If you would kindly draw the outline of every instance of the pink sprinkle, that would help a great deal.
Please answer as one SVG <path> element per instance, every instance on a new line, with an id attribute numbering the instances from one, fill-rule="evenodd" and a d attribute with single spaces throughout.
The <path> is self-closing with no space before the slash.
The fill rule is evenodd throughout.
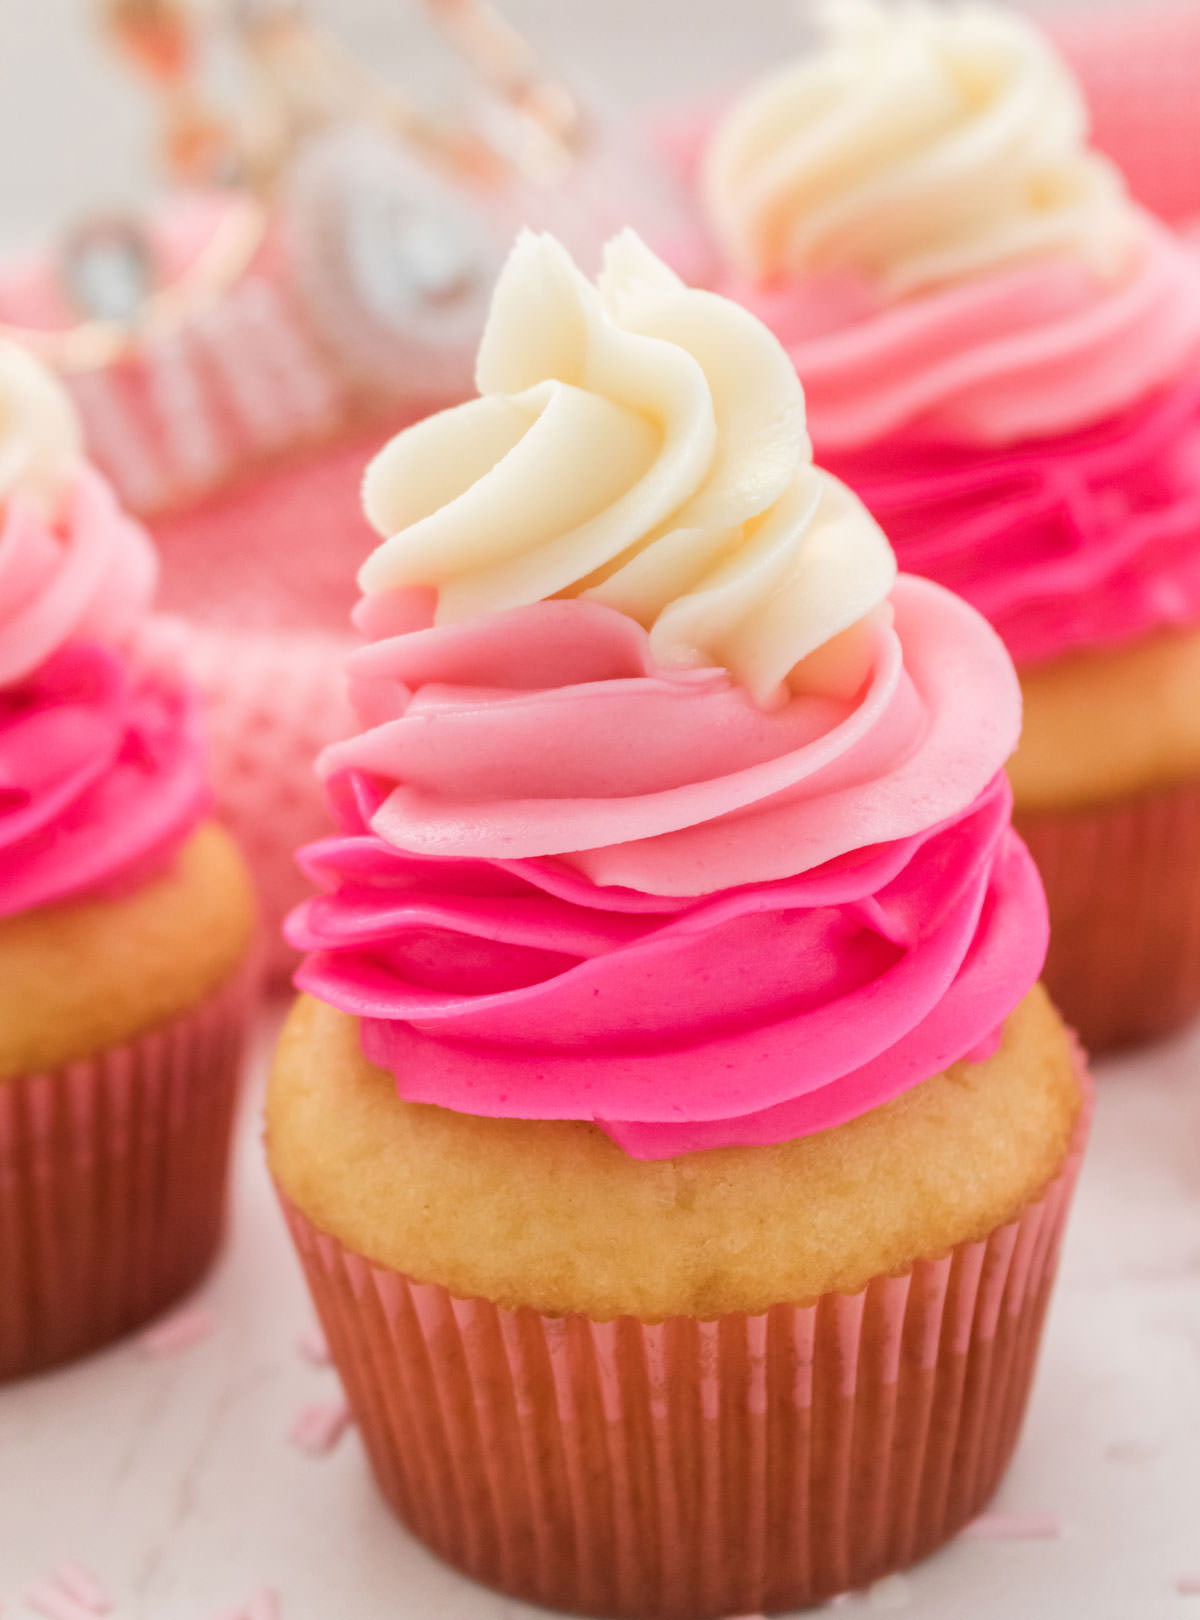
<path id="1" fill-rule="evenodd" d="M 78 1600 L 60 1587 L 49 1583 L 37 1583 L 25 1590 L 24 1601 L 27 1607 L 48 1620 L 95 1620 L 96 1610 Z"/>
<path id="2" fill-rule="evenodd" d="M 218 1614 L 213 1616 L 211 1620 L 281 1620 L 281 1609 L 279 1595 L 274 1589 L 265 1587 L 260 1589 L 245 1602 L 223 1610 Z"/>
<path id="3" fill-rule="evenodd" d="M 312 1328 L 300 1336 L 297 1346 L 301 1355 L 314 1366 L 330 1366 L 332 1359 L 328 1345 L 320 1329 Z"/>
<path id="4" fill-rule="evenodd" d="M 109 1614 L 114 1606 L 110 1596 L 92 1572 L 80 1565 L 72 1562 L 65 1562 L 56 1571 L 53 1579 L 61 1591 L 97 1615 Z"/>
<path id="5" fill-rule="evenodd" d="M 152 1357 L 170 1356 L 188 1350 L 214 1333 L 218 1325 L 215 1313 L 205 1306 L 196 1306 L 179 1312 L 142 1334 L 138 1342 L 142 1354 Z"/>
<path id="6" fill-rule="evenodd" d="M 968 1539 L 991 1540 L 1039 1540 L 1058 1539 L 1062 1533 L 1061 1523 L 1057 1515 L 1050 1513 L 1029 1512 L 1008 1514 L 1002 1513 L 985 1514 L 974 1521 L 965 1529 L 964 1534 Z"/>
<path id="7" fill-rule="evenodd" d="M 1200 1571 L 1185 1573 L 1179 1577 L 1176 1583 L 1176 1590 L 1179 1595 L 1188 1596 L 1200 1596 Z"/>
<path id="8" fill-rule="evenodd" d="M 352 1421 L 348 1405 L 344 1400 L 330 1403 L 314 1403 L 303 1408 L 298 1414 L 290 1430 L 289 1436 L 293 1443 L 312 1456 L 325 1456 L 336 1447 Z"/>

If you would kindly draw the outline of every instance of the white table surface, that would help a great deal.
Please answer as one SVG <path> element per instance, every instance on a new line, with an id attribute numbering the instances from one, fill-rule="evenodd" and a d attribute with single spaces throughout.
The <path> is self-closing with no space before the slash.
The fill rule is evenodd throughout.
<path id="1" fill-rule="evenodd" d="M 336 1374 L 305 1359 L 297 1347 L 313 1317 L 264 1172 L 259 1139 L 262 1077 L 274 1019 L 266 1018 L 243 1114 L 231 1241 L 214 1275 L 193 1301 L 212 1311 L 213 1332 L 186 1350 L 152 1359 L 136 1340 L 70 1369 L 0 1390 L 0 1594 L 6 1619 L 27 1613 L 21 1594 L 70 1559 L 92 1568 L 115 1598 L 115 1620 L 206 1620 L 268 1586 L 278 1593 L 282 1620 L 529 1620 L 538 1612 L 490 1594 L 442 1567 L 404 1532 L 375 1496 L 354 1431 L 324 1457 L 306 1456 L 288 1436 L 299 1409 L 338 1399 Z M 997 1505 L 1011 1513 L 1049 1512 L 1062 1522 L 1057 1540 L 961 1542 L 896 1582 L 847 1606 L 849 1612 L 901 1611 L 917 1620 L 1200 1620 L 1200 1598 L 1179 1592 L 1180 1577 L 1200 1574 L 1200 1028 L 1171 1044 L 1099 1068 L 1097 1117 L 1025 1437 Z"/>

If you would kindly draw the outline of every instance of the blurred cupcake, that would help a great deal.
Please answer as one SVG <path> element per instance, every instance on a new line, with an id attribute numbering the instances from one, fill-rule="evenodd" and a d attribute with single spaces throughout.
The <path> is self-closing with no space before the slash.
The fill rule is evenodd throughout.
<path id="1" fill-rule="evenodd" d="M 253 908 L 243 867 L 227 837 L 209 823 L 195 704 L 187 691 L 140 671 L 128 647 L 142 630 L 155 581 L 155 556 L 142 530 L 122 514 L 105 482 L 80 458 L 76 420 L 54 381 L 20 348 L 0 347 L 0 1377 L 26 1373 L 97 1347 L 168 1305 L 202 1275 L 219 1238 L 230 1130 L 247 1002 Z"/>
<path id="2" fill-rule="evenodd" d="M 702 162 L 701 193 L 724 259 L 709 278 L 768 321 L 803 377 L 816 453 L 860 495 L 888 532 L 902 565 L 961 592 L 999 631 L 1022 672 L 1024 739 L 1011 767 L 1018 823 L 1043 871 L 1053 925 L 1046 979 L 1066 1015 L 1094 1048 L 1138 1040 L 1172 1028 L 1200 1008 L 1200 708 L 1192 698 L 1200 668 L 1200 257 L 1130 199 L 1115 168 L 1088 146 L 1086 108 L 1068 71 L 1030 21 L 989 5 L 859 0 L 826 8 L 823 46 L 755 86 L 719 122 Z"/>
<path id="3" fill-rule="evenodd" d="M 522 237 L 500 280 L 478 360 L 479 398 L 396 437 L 368 471 L 365 507 L 384 540 L 361 570 L 363 646 L 349 666 L 362 732 L 321 762 L 343 831 L 304 855 L 323 891 L 291 920 L 304 992 L 281 1040 L 268 1101 L 268 1155 L 297 1247 L 381 1489 L 418 1536 L 471 1575 L 539 1604 L 614 1616 L 712 1616 L 809 1604 L 913 1562 L 979 1512 L 1016 1442 L 1086 1121 L 1086 1077 L 1038 978 L 1047 924 L 1037 872 L 1012 828 L 1004 764 L 1019 734 L 1019 687 L 1003 646 L 975 611 L 935 583 L 899 576 L 884 535 L 846 488 L 813 466 L 795 369 L 759 321 L 714 294 L 689 290 L 629 233 L 611 243 L 595 287 L 551 238 Z"/>

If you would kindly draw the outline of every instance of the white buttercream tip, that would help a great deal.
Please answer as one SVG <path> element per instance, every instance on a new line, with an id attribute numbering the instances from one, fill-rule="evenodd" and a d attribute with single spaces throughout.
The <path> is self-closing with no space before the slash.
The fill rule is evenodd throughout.
<path id="1" fill-rule="evenodd" d="M 49 512 L 55 510 L 65 490 L 71 485 L 82 456 L 82 434 L 74 408 L 61 384 L 31 353 L 11 341 L 0 340 L 0 502 L 19 494 L 36 501 Z"/>
<path id="2" fill-rule="evenodd" d="M 367 595 L 413 586 L 436 588 L 438 622 L 457 621 L 558 596 L 588 596 L 640 622 L 650 633 L 652 651 L 662 665 L 725 667 L 764 703 L 783 701 L 798 666 L 880 608 L 895 578 L 895 558 L 877 526 L 850 492 L 813 466 L 801 385 L 782 346 L 759 321 L 735 303 L 687 286 L 629 230 L 609 243 L 601 274 L 593 285 L 553 237 L 521 233 L 497 285 L 477 362 L 479 397 L 400 433 L 372 463 L 363 485 L 366 514 L 384 539 L 359 573 Z M 813 672 L 814 689 L 852 682 L 850 647 L 869 659 L 868 641 L 850 640 Z"/>

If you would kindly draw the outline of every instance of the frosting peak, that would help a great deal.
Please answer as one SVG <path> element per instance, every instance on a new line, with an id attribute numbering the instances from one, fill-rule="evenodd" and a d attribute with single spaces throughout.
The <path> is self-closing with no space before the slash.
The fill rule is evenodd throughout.
<path id="1" fill-rule="evenodd" d="M 862 275 L 896 297 L 1014 263 L 1064 254 L 1080 259 L 1105 278 L 1120 274 L 1134 248 L 1138 218 L 1115 167 L 1088 146 L 1088 116 L 1080 89 L 1048 40 L 1017 12 L 973 0 L 947 5 L 935 0 L 834 0 L 824 6 L 824 47 L 760 81 L 731 109 L 708 147 L 703 178 L 707 207 L 727 253 L 743 272 L 759 277 L 825 273 Z"/>
<path id="2" fill-rule="evenodd" d="M 0 504 L 20 494 L 38 505 L 44 513 L 53 514 L 77 473 L 82 459 L 82 436 L 71 402 L 56 380 L 33 356 L 13 342 L 0 340 Z"/>
<path id="3" fill-rule="evenodd" d="M 628 231 L 609 245 L 602 274 L 593 286 L 554 239 L 521 236 L 497 287 L 476 370 L 481 398 L 430 418 L 393 439 L 368 470 L 364 495 L 368 517 L 385 538 L 359 574 L 368 597 L 415 586 L 436 589 L 439 626 L 514 609 L 557 596 L 582 596 L 619 611 L 649 630 L 652 654 L 663 667 L 724 667 L 764 705 L 784 701 L 788 689 L 855 691 L 867 674 L 869 636 L 811 658 L 882 609 L 895 576 L 895 560 L 881 532 L 855 497 L 812 463 L 802 390 L 788 356 L 759 320 L 725 299 L 688 288 Z"/>

